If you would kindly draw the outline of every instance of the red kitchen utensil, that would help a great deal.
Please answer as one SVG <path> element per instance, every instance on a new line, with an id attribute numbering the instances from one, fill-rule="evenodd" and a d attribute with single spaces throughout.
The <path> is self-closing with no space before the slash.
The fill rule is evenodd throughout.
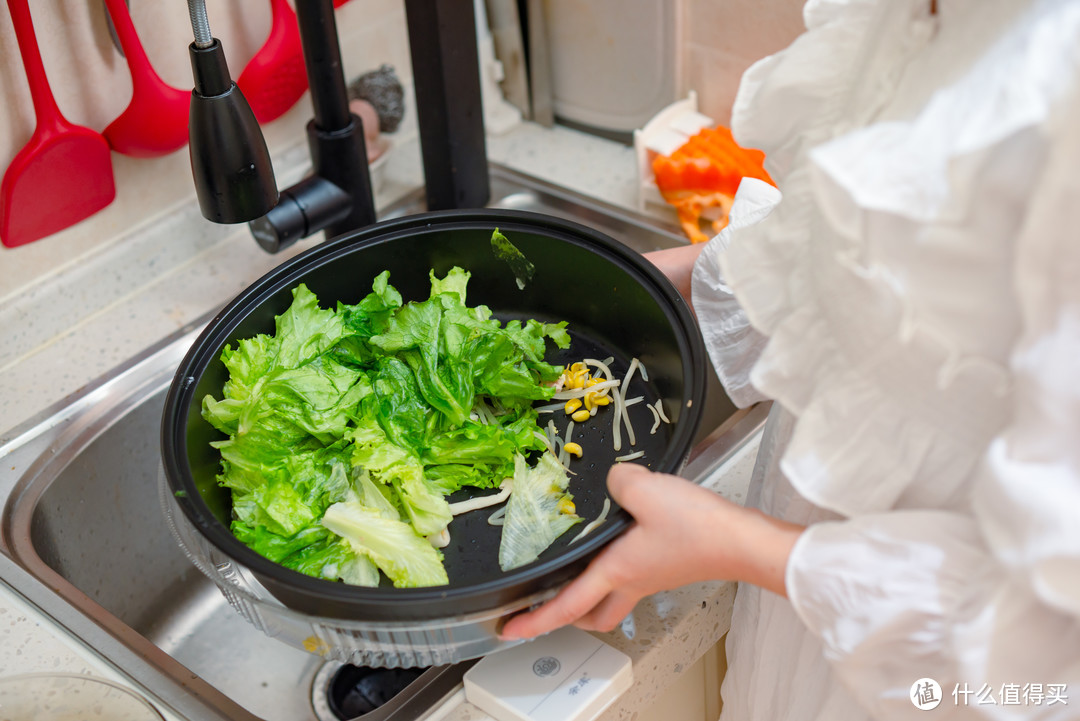
<path id="1" fill-rule="evenodd" d="M 31 93 L 36 117 L 36 128 L 28 143 L 16 155 L 0 183 L 0 242 L 9 247 L 15 247 L 55 233 L 80 221 L 107 206 L 116 196 L 109 146 L 101 135 L 88 128 L 71 124 L 61 113 L 49 86 L 37 41 L 27 0 L 7 0 Z"/>
<path id="2" fill-rule="evenodd" d="M 171 153 L 187 144 L 190 90 L 180 90 L 165 83 L 154 70 L 138 37 L 126 3 L 122 0 L 105 0 L 131 73 L 133 89 L 129 106 L 104 130 L 104 136 L 115 151 L 134 157 L 155 157 Z"/>
<path id="3" fill-rule="evenodd" d="M 308 85 L 296 15 L 286 0 L 270 0 L 272 15 L 271 29 L 266 41 L 248 63 L 237 80 L 237 84 L 259 122 L 265 123 L 280 117 L 294 105 L 307 89 Z"/>
<path id="4" fill-rule="evenodd" d="M 259 122 L 266 123 L 280 117 L 294 105 L 308 88 L 308 83 L 296 15 L 287 0 L 270 0 L 272 13 L 271 29 L 266 41 L 248 63 L 237 80 L 237 84 Z M 334 0 L 334 7 L 338 8 L 350 0 Z"/>

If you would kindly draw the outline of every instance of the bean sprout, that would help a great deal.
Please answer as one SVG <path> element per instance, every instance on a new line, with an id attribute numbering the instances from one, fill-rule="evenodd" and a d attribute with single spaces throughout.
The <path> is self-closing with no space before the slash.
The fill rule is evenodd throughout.
<path id="1" fill-rule="evenodd" d="M 594 385 L 586 387 L 567 390 L 555 394 L 553 398 L 557 400 L 568 400 L 572 398 L 582 398 L 588 393 L 596 392 L 611 388 L 618 387 L 621 383 L 617 380 L 603 381 Z"/>
<path id="2" fill-rule="evenodd" d="M 477 497 L 454 503 L 448 504 L 452 515 L 458 515 L 475 510 L 492 506 L 505 501 L 509 496 L 511 492 L 511 484 L 510 479 L 505 479 L 499 486 L 500 490 L 498 493 Z"/>
<path id="3" fill-rule="evenodd" d="M 585 526 L 569 543 L 572 544 L 591 532 L 605 521 L 611 506 L 610 498 L 605 498 L 601 512 L 597 518 Z"/>
<path id="4" fill-rule="evenodd" d="M 659 416 L 664 423 L 670 424 L 670 419 L 666 415 L 663 409 L 662 404 L 662 400 L 658 399 L 654 404 L 657 412 Z"/>
<path id="5" fill-rule="evenodd" d="M 430 535 L 426 537 L 431 545 L 436 548 L 444 548 L 450 544 L 450 537 L 448 529 L 444 528 L 438 533 Z"/>
<path id="6" fill-rule="evenodd" d="M 503 506 L 490 515 L 487 520 L 488 524 L 495 526 L 500 526 L 504 525 L 504 519 L 507 506 Z"/>
<path id="7" fill-rule="evenodd" d="M 654 420 L 653 425 L 650 430 L 650 435 L 654 435 L 658 429 L 661 424 L 661 420 L 656 408 L 649 404 L 647 406 L 652 413 Z"/>

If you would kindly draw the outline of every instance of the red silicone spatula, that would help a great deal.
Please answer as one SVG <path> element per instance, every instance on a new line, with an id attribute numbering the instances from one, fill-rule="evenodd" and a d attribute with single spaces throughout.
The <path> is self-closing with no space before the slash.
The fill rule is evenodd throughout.
<path id="1" fill-rule="evenodd" d="M 261 123 L 269 122 L 281 116 L 294 105 L 308 88 L 308 84 L 296 14 L 286 0 L 270 0 L 272 13 L 271 29 L 266 41 L 245 67 L 237 81 L 237 85 L 250 105 L 257 120 Z M 349 0 L 334 0 L 335 9 Z"/>
<path id="2" fill-rule="evenodd" d="M 180 90 L 165 83 L 154 70 L 140 41 L 124 0 L 104 0 L 131 72 L 133 92 L 128 107 L 103 132 L 110 146 L 119 153 L 135 157 L 155 157 L 171 153 L 187 144 L 190 90 Z"/>
<path id="3" fill-rule="evenodd" d="M 246 65 L 237 81 L 237 85 L 247 100 L 257 120 L 261 123 L 272 121 L 287 112 L 299 99 L 307 89 L 308 85 L 296 15 L 286 0 L 270 0 L 272 12 L 271 29 L 266 41 Z"/>
<path id="4" fill-rule="evenodd" d="M 91 129 L 69 123 L 61 113 L 49 86 L 36 39 L 27 0 L 7 0 L 31 93 L 37 122 L 34 134 L 13 160 L 0 183 L 0 242 L 9 247 L 25 244 L 67 228 L 107 206 L 116 196 L 109 146 L 102 136 Z"/>

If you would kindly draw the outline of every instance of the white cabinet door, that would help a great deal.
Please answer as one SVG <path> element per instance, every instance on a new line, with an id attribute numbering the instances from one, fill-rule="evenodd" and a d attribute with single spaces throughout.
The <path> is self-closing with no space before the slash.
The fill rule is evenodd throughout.
<path id="1" fill-rule="evenodd" d="M 692 666 L 684 670 L 672 685 L 655 699 L 650 706 L 637 717 L 637 721 L 717 721 L 721 710 L 720 687 L 726 668 L 726 657 L 724 651 L 726 634 Z"/>

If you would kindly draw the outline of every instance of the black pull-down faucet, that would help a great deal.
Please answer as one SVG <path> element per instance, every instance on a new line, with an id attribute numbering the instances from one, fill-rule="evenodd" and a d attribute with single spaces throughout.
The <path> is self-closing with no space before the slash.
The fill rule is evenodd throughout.
<path id="1" fill-rule="evenodd" d="M 260 247 L 274 253 L 305 237 L 324 230 L 328 238 L 372 224 L 376 218 L 361 119 L 350 112 L 332 0 L 296 0 L 296 10 L 314 113 L 306 128 L 314 172 L 293 186 L 278 192 L 266 144 L 254 115 L 230 76 L 220 43 L 210 34 L 204 0 L 188 0 L 195 40 L 189 47 L 194 79 L 189 128 L 191 164 L 200 207 L 204 216 L 215 223 L 248 223 Z M 428 210 L 484 206 L 489 198 L 488 172 L 485 147 L 473 0 L 405 0 Z"/>

